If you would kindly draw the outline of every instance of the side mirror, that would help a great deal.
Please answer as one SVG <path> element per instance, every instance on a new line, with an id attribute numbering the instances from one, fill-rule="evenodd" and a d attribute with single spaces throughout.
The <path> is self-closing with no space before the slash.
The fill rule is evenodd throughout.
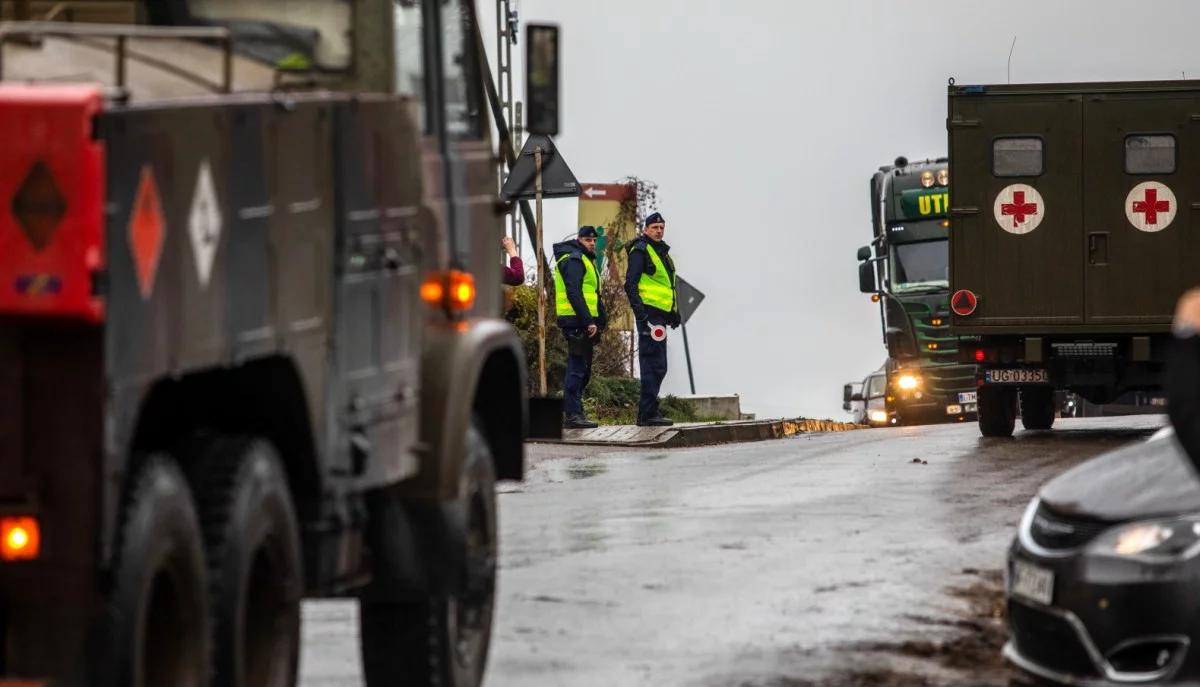
<path id="1" fill-rule="evenodd" d="M 557 136 L 560 130 L 560 111 L 559 26 L 550 24 L 528 24 L 526 30 L 526 132 L 537 135 Z"/>
<path id="2" fill-rule="evenodd" d="M 857 254 L 857 260 L 861 262 L 871 259 L 872 255 L 870 246 L 863 246 L 858 249 Z"/>
<path id="3" fill-rule="evenodd" d="M 877 293 L 875 267 L 871 262 L 862 262 L 859 266 L 859 284 L 860 292 L 865 293 Z"/>
<path id="4" fill-rule="evenodd" d="M 848 404 L 851 400 L 853 393 L 853 383 L 849 383 L 844 385 L 843 390 L 843 400 L 844 404 Z"/>

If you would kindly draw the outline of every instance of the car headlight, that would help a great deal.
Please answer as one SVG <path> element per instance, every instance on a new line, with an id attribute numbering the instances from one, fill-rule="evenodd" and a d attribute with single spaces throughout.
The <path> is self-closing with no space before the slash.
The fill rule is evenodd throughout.
<path id="1" fill-rule="evenodd" d="M 868 413 L 868 418 L 870 422 L 879 423 L 886 423 L 888 420 L 888 415 L 886 411 L 878 410 L 873 410 Z"/>
<path id="2" fill-rule="evenodd" d="M 912 390 L 917 388 L 920 383 L 919 377 L 909 374 L 904 374 L 899 377 L 897 381 L 897 386 L 903 390 Z"/>
<path id="3" fill-rule="evenodd" d="M 1170 520 L 1137 522 L 1114 528 L 1106 532 L 1096 539 L 1091 546 L 1092 550 L 1101 553 L 1124 557 L 1147 557 L 1174 558 L 1193 555 L 1200 550 L 1200 516 Z"/>

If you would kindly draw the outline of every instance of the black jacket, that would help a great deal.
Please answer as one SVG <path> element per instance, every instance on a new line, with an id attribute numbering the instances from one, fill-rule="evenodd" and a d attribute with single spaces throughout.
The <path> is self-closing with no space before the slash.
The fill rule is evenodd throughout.
<path id="1" fill-rule="evenodd" d="M 1167 409 L 1178 439 L 1187 452 L 1194 466 L 1200 473 L 1200 336 L 1193 335 L 1185 338 L 1177 338 L 1171 342 L 1166 373 Z"/>
<path id="2" fill-rule="evenodd" d="M 599 317 L 593 318 L 589 312 L 583 294 L 583 281 L 586 269 L 582 261 L 586 259 L 595 264 L 595 254 L 589 251 L 577 240 L 572 240 L 554 244 L 553 249 L 555 267 L 560 271 L 566 290 L 567 297 L 576 314 L 572 316 L 558 316 L 557 322 L 560 329 L 577 328 L 585 328 L 593 323 L 602 329 L 606 326 L 607 315 L 603 300 L 598 300 Z M 559 261 L 565 255 L 569 256 L 566 260 Z"/>
<path id="3" fill-rule="evenodd" d="M 625 290 L 636 319 L 640 321 L 647 320 L 653 324 L 676 326 L 680 323 L 679 312 L 666 312 L 643 303 L 638 290 L 638 284 L 643 273 L 653 275 L 656 271 L 656 267 L 642 248 L 649 250 L 655 250 L 671 278 L 674 279 L 674 264 L 669 258 L 670 246 L 662 241 L 654 241 L 645 236 L 640 236 L 627 246 L 628 256 L 628 267 L 625 282 Z"/>

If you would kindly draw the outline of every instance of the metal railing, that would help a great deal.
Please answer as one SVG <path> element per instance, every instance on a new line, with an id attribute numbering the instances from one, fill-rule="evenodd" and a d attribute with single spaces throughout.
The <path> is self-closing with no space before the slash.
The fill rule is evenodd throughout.
<path id="1" fill-rule="evenodd" d="M 233 42 L 230 31 L 223 27 L 173 27 L 103 24 L 66 24 L 58 22 L 24 22 L 0 21 L 0 80 L 4 79 L 3 47 L 7 42 L 35 40 L 42 37 L 54 37 L 80 39 L 113 39 L 115 56 L 115 86 L 124 90 L 127 86 L 127 60 L 131 57 L 139 61 L 215 91 L 231 93 L 233 84 Z M 210 40 L 218 43 L 222 51 L 222 81 L 218 84 L 163 60 L 129 50 L 128 43 L 130 39 Z"/>

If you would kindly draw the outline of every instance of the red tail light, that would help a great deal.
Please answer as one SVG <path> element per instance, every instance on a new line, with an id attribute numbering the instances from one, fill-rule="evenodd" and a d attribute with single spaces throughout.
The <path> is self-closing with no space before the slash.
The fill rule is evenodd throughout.
<path id="1" fill-rule="evenodd" d="M 93 137 L 93 122 L 103 103 L 99 89 L 89 86 L 53 86 L 0 84 L 0 315 L 16 314 L 79 318 L 98 323 L 104 316 L 103 302 L 95 283 L 104 266 L 104 149 Z"/>

